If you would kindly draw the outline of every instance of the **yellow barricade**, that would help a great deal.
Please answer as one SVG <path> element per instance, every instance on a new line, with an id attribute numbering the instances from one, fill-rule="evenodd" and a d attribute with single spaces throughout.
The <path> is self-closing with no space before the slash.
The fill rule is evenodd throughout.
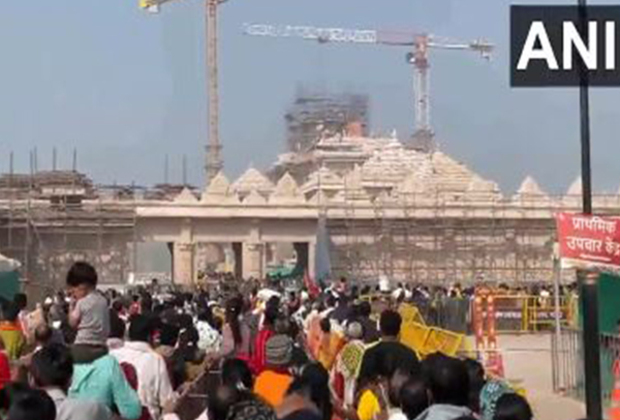
<path id="1" fill-rule="evenodd" d="M 403 323 L 401 329 L 401 335 L 400 339 L 402 343 L 414 350 L 420 358 L 426 356 L 423 351 L 428 338 L 431 332 L 431 328 L 424 325 L 410 322 L 406 323 Z"/>
<path id="2" fill-rule="evenodd" d="M 408 304 L 400 304 L 399 311 L 403 321 L 401 329 L 401 342 L 416 351 L 421 358 L 425 357 L 430 354 L 440 352 L 450 356 L 456 356 L 461 349 L 464 343 L 464 335 L 455 333 L 435 327 L 431 327 L 427 326 L 422 315 L 416 306 Z"/>
<path id="3" fill-rule="evenodd" d="M 467 357 L 476 358 L 476 353 L 464 334 L 460 334 L 434 327 L 427 326 L 419 311 L 415 306 L 407 304 L 402 304 L 399 308 L 399 312 L 403 320 L 400 339 L 402 343 L 414 350 L 418 356 L 422 359 L 431 354 L 439 352 L 452 357 Z M 508 385 L 523 397 L 527 397 L 527 392 L 520 382 L 516 381 L 508 381 Z M 526 311 L 529 309 L 526 302 Z"/>
<path id="4" fill-rule="evenodd" d="M 398 310 L 402 318 L 403 324 L 407 323 L 412 322 L 423 325 L 427 325 L 422 315 L 416 306 L 408 304 L 401 304 Z"/>
<path id="5" fill-rule="evenodd" d="M 414 322 L 405 322 L 401 329 L 401 342 L 414 350 L 422 358 L 434 353 L 439 352 L 455 357 L 460 351 L 464 343 L 464 335 L 455 333 L 437 328 L 431 327 Z"/>
<path id="6" fill-rule="evenodd" d="M 436 352 L 440 352 L 452 357 L 456 357 L 461 347 L 464 339 L 464 335 L 437 328 L 432 328 L 424 348 L 424 354 L 431 354 Z"/>

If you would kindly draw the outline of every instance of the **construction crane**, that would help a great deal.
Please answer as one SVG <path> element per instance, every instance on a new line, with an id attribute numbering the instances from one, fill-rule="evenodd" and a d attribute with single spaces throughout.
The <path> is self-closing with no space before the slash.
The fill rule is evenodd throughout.
<path id="1" fill-rule="evenodd" d="M 208 109 L 208 140 L 206 148 L 205 168 L 206 182 L 207 185 L 223 168 L 223 162 L 221 154 L 222 145 L 220 141 L 219 130 L 219 95 L 218 72 L 218 34 L 217 30 L 218 18 L 218 6 L 228 0 L 205 0 L 207 65 L 208 71 L 207 92 L 209 104 Z M 139 0 L 139 4 L 141 8 L 151 13 L 159 13 L 160 8 L 163 4 L 179 0 Z"/>
<path id="2" fill-rule="evenodd" d="M 479 53 L 484 59 L 490 59 L 494 45 L 481 40 L 477 40 L 469 42 L 457 41 L 451 39 L 428 34 L 402 31 L 383 31 L 368 29 L 325 28 L 309 26 L 275 25 L 265 24 L 245 24 L 243 33 L 253 36 L 281 38 L 297 38 L 316 41 L 320 43 L 347 43 L 373 45 L 382 45 L 414 48 L 407 55 L 407 62 L 414 66 L 414 95 L 415 107 L 414 140 L 419 148 L 431 151 L 434 147 L 434 134 L 431 126 L 430 109 L 429 50 L 434 49 L 471 51 Z"/>

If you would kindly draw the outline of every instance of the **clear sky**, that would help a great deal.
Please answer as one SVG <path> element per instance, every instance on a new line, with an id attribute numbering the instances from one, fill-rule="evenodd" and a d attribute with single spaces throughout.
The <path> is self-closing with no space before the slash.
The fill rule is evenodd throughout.
<path id="1" fill-rule="evenodd" d="M 250 164 L 262 169 L 267 167 L 284 148 L 284 112 L 300 84 L 368 93 L 372 102 L 372 125 L 376 132 L 388 132 L 395 128 L 403 139 L 411 135 L 413 120 L 412 70 L 405 62 L 406 49 L 347 45 L 319 45 L 305 41 L 252 38 L 241 34 L 244 22 L 284 23 L 386 29 L 418 30 L 465 40 L 483 37 L 498 45 L 492 63 L 466 52 L 434 52 L 432 58 L 432 119 L 442 149 L 498 183 L 509 194 L 527 174 L 533 174 L 547 191 L 563 192 L 579 173 L 578 120 L 578 90 L 509 88 L 509 10 L 510 0 L 231 0 L 220 8 L 221 57 L 222 135 L 227 175 L 234 178 Z M 79 149 L 79 169 L 92 175 L 97 182 L 152 184 L 163 180 L 164 155 L 170 154 L 170 180 L 181 181 L 181 156 L 187 153 L 189 181 L 201 185 L 206 119 L 203 0 L 178 0 L 165 6 L 160 15 L 149 15 L 137 8 L 137 0 L 4 0 L 0 12 L 0 143 L 3 152 L 0 171 L 8 171 L 8 150 L 15 150 L 17 169 L 27 170 L 29 150 L 37 145 L 40 168 L 51 166 L 52 147 L 58 147 L 60 164 L 69 168 L 73 146 Z M 620 92 L 616 89 L 597 89 L 592 93 L 592 123 L 595 190 L 616 191 L 620 185 L 620 137 Z"/>

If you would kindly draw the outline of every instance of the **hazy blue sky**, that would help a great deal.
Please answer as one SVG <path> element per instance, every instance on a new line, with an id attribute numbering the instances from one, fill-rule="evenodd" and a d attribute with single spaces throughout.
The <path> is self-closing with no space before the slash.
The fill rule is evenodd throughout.
<path id="1" fill-rule="evenodd" d="M 283 113 L 301 82 L 337 90 L 356 90 L 370 94 L 372 101 L 372 123 L 376 132 L 396 129 L 401 137 L 409 137 L 413 120 L 412 69 L 405 62 L 406 49 L 362 46 L 322 45 L 302 41 L 253 38 L 241 34 L 244 22 L 286 23 L 386 29 L 418 30 L 467 40 L 482 37 L 496 43 L 498 50 L 491 64 L 470 53 L 435 52 L 432 57 L 432 117 L 442 150 L 465 162 L 486 177 L 497 180 L 505 191 L 511 192 L 526 174 L 533 174 L 548 191 L 564 191 L 578 173 L 578 94 L 576 90 L 545 89 L 510 89 L 508 74 L 509 24 L 509 0 L 231 0 L 221 8 L 221 56 L 222 136 L 227 173 L 232 178 L 251 163 L 265 169 L 284 147 Z M 179 0 L 166 6 L 160 15 L 146 15 L 133 0 L 4 0 L 0 12 L 0 142 L 3 152 L 0 171 L 8 170 L 8 150 L 15 150 L 17 169 L 27 169 L 29 148 L 38 146 L 40 167 L 51 165 L 51 147 L 58 146 L 61 164 L 68 167 L 73 146 L 79 149 L 79 167 L 101 182 L 152 184 L 163 180 L 164 154 L 170 154 L 172 180 L 181 180 L 181 155 L 188 154 L 190 180 L 201 185 L 206 125 L 203 0 Z M 620 137 L 620 93 L 614 89 L 596 89 L 592 95 L 594 182 L 597 190 L 617 191 L 620 181 Z"/>

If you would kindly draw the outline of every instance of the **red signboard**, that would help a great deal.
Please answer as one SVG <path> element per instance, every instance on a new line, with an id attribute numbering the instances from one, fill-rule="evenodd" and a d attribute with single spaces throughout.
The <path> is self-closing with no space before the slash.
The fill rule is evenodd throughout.
<path id="1" fill-rule="evenodd" d="M 560 255 L 562 259 L 570 264 L 597 266 L 606 266 L 612 268 L 620 268 L 620 228 L 618 224 L 620 219 L 579 214 L 559 213 L 556 217 Z"/>

